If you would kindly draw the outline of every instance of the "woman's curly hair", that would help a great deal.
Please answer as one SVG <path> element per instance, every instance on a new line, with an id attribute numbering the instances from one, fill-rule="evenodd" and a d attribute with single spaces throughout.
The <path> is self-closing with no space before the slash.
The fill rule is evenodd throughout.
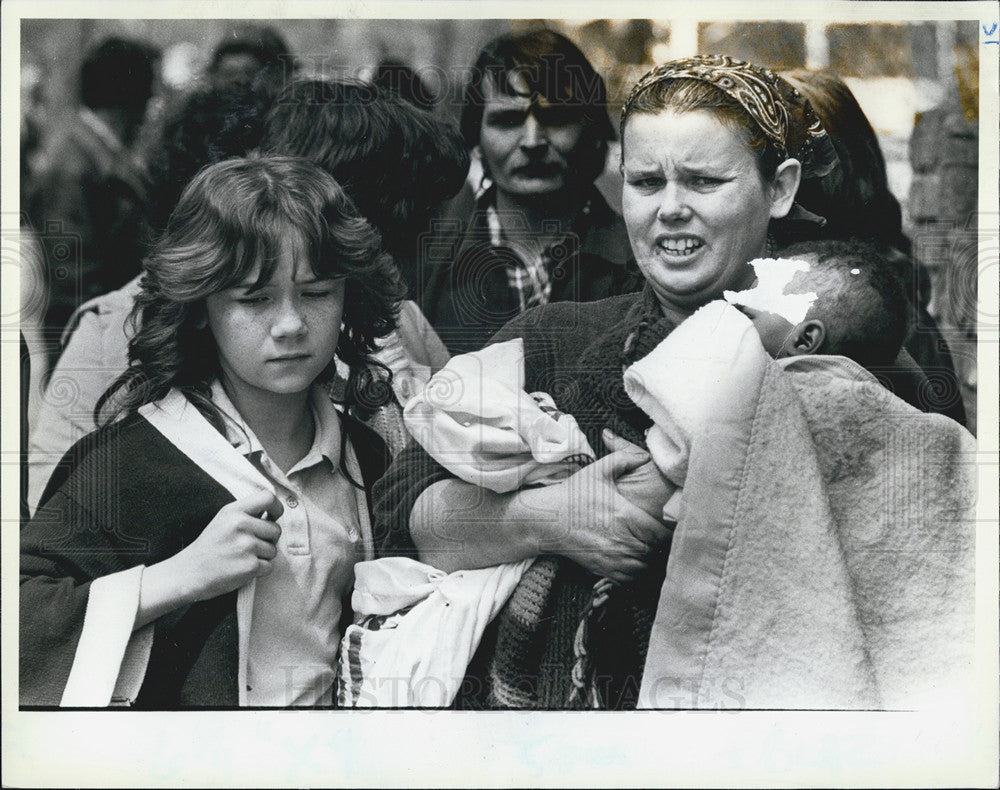
<path id="1" fill-rule="evenodd" d="M 141 290 L 130 318 L 139 327 L 129 345 L 130 366 L 99 400 L 94 413 L 99 425 L 165 396 L 172 387 L 179 390 L 223 433 L 223 416 L 210 399 L 211 384 L 221 372 L 214 340 L 205 323 L 205 297 L 245 281 L 256 274 L 256 288 L 267 284 L 289 239 L 297 239 L 317 278 L 346 276 L 343 323 L 335 355 L 350 368 L 344 403 L 364 413 L 383 405 L 391 396 L 388 369 L 369 359 L 377 339 L 393 331 L 403 290 L 397 270 L 383 250 L 379 233 L 363 218 L 344 191 L 330 175 L 306 160 L 290 157 L 268 156 L 226 160 L 204 169 L 186 186 L 159 242 L 146 261 Z M 332 380 L 336 368 L 333 360 L 319 380 Z"/>

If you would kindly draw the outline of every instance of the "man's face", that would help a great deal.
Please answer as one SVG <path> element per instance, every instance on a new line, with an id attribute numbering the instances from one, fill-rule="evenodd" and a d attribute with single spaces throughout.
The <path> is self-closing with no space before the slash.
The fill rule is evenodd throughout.
<path id="1" fill-rule="evenodd" d="M 512 72 L 508 79 L 516 95 L 506 95 L 497 90 L 488 79 L 485 84 L 485 103 L 479 142 L 485 169 L 499 191 L 515 201 L 553 195 L 574 187 L 577 183 L 581 149 L 586 144 L 585 121 L 581 107 L 554 105 L 539 95 L 533 99 L 522 76 Z"/>
<path id="2" fill-rule="evenodd" d="M 262 67 L 262 63 L 255 57 L 248 53 L 231 53 L 222 57 L 217 64 L 213 73 L 213 82 L 218 86 L 231 85 L 239 85 L 248 86 L 252 84 L 255 77 Z"/>

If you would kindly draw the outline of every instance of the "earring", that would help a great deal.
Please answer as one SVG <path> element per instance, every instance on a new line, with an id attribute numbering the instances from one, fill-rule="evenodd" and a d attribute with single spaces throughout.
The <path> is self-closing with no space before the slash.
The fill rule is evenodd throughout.
<path id="1" fill-rule="evenodd" d="M 777 247 L 777 243 L 772 233 L 769 230 L 766 237 L 767 258 L 774 258 L 776 255 Z"/>

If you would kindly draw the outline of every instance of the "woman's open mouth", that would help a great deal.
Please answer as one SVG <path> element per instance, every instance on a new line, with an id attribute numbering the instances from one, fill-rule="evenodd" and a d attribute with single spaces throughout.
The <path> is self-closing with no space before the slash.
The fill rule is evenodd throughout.
<path id="1" fill-rule="evenodd" d="M 670 238 L 662 238 L 657 241 L 656 248 L 661 251 L 666 255 L 673 258 L 683 258 L 691 256 L 705 245 L 704 241 L 698 238 L 689 236 L 684 237 Z"/>

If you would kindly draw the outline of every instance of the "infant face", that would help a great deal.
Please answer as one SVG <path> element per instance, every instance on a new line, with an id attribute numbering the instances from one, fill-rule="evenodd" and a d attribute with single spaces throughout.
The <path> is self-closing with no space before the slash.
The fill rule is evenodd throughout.
<path id="1" fill-rule="evenodd" d="M 776 359 L 789 356 L 788 346 L 792 343 L 795 327 L 785 318 L 775 313 L 757 309 L 738 304 L 734 306 L 750 319 L 758 333 L 764 348 L 771 357 Z"/>

